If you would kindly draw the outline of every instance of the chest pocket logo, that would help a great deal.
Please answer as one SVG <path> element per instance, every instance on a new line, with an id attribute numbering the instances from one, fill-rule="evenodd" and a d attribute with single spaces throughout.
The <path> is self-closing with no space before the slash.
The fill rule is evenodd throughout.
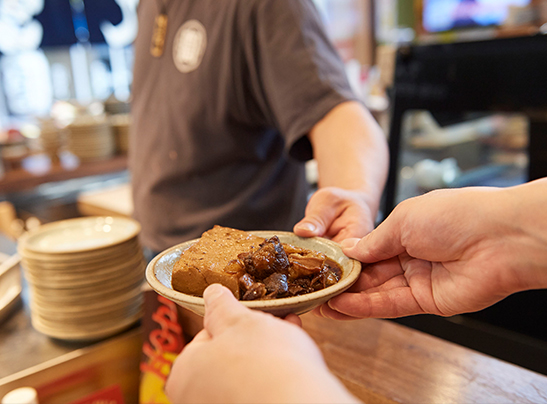
<path id="1" fill-rule="evenodd" d="M 189 20 L 182 25 L 178 30 L 175 36 L 173 47 L 173 57 L 175 65 L 180 72 L 184 73 L 188 73 L 197 69 L 201 63 L 207 44 L 207 34 L 204 26 L 198 20 Z"/>

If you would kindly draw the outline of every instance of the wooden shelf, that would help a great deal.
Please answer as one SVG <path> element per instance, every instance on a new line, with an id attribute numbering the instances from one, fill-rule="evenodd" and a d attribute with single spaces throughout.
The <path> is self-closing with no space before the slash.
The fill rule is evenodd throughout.
<path id="1" fill-rule="evenodd" d="M 123 171 L 127 169 L 127 155 L 119 155 L 103 161 L 82 163 L 78 166 L 72 169 L 65 168 L 60 163 L 54 163 L 49 171 L 40 175 L 33 174 L 23 169 L 19 169 L 6 172 L 0 180 L 0 195 L 24 191 L 31 189 L 45 183 L 61 181 L 89 176 L 99 175 Z"/>

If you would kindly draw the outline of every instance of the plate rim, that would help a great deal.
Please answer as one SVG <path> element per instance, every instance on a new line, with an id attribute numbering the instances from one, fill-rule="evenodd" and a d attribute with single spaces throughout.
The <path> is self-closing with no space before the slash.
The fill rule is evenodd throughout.
<path id="1" fill-rule="evenodd" d="M 283 306 L 287 299 L 291 299 L 290 305 L 294 305 L 305 302 L 310 300 L 309 296 L 313 296 L 319 299 L 332 295 L 334 293 L 339 294 L 351 287 L 357 280 L 361 272 L 362 265 L 359 261 L 346 256 L 352 265 L 348 275 L 333 286 L 339 286 L 333 289 L 329 287 L 313 292 L 297 296 L 267 300 L 261 300 L 247 301 L 239 300 L 242 304 L 251 309 L 274 310 Z M 188 248 L 199 240 L 199 237 L 173 246 L 163 251 L 151 260 L 146 267 L 145 276 L 146 280 L 154 290 L 166 298 L 178 303 L 176 298 L 173 294 L 181 294 L 185 296 L 184 303 L 193 306 L 203 306 L 204 302 L 203 297 L 193 296 L 183 293 L 167 287 L 157 279 L 154 269 L 160 258 L 167 254 L 184 246 Z M 319 240 L 323 243 L 339 249 L 342 247 L 339 244 L 331 240 L 321 237 L 300 237 L 291 232 L 283 231 L 249 231 L 247 232 L 259 236 L 270 237 L 274 235 L 296 237 L 300 239 L 315 240 Z"/>
<path id="2" fill-rule="evenodd" d="M 20 254 L 24 256 L 24 250 L 39 254 L 58 255 L 80 253 L 98 250 L 100 250 L 104 248 L 113 247 L 125 242 L 137 236 L 141 230 L 141 226 L 139 222 L 131 218 L 116 216 L 88 216 L 84 217 L 80 217 L 62 220 L 49 223 L 42 225 L 37 228 L 30 231 L 21 236 L 18 241 Z M 30 245 L 30 240 L 44 232 L 53 230 L 56 228 L 69 227 L 77 222 L 96 221 L 99 219 L 111 219 L 114 221 L 123 221 L 134 225 L 135 229 L 126 235 L 108 244 L 100 246 L 83 247 L 76 249 L 57 251 L 53 251 L 43 248 L 37 248 Z"/>

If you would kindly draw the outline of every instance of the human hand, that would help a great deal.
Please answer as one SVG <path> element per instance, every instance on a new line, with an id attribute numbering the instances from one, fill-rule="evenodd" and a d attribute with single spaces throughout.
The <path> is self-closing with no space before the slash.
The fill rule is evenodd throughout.
<path id="1" fill-rule="evenodd" d="M 266 313 L 250 310 L 237 301 L 228 289 L 218 284 L 213 284 L 204 291 L 205 309 L 204 329 L 185 347 L 173 365 L 166 387 L 167 396 L 175 403 L 266 403 L 281 402 L 290 403 L 358 402 L 329 371 L 318 348 L 310 337 L 300 327 L 299 317 L 292 315 L 284 321 Z"/>
<path id="2" fill-rule="evenodd" d="M 373 204 L 363 192 L 354 191 L 333 187 L 326 187 L 318 189 L 311 197 L 306 208 L 305 217 L 295 225 L 293 230 L 296 235 L 303 237 L 311 237 L 316 236 L 329 238 L 337 242 L 349 238 L 362 237 L 374 229 L 376 210 L 372 208 Z"/>
<path id="3" fill-rule="evenodd" d="M 500 189 L 492 188 L 474 188 L 436 191 L 402 202 L 378 228 L 361 240 L 347 240 L 343 243 L 345 254 L 369 265 L 364 268 L 358 281 L 348 292 L 336 297 L 314 312 L 323 316 L 336 319 L 350 319 L 370 317 L 391 318 L 426 313 L 448 316 L 483 309 L 515 292 L 528 289 L 547 287 L 547 235 L 543 227 L 547 216 L 544 212 L 545 189 L 539 190 L 536 183 L 536 190 L 529 186 Z"/>

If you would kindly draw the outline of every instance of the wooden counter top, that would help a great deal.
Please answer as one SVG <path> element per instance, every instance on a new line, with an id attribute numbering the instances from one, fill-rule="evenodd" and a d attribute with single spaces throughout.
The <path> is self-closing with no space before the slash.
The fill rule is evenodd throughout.
<path id="1" fill-rule="evenodd" d="M 31 173 L 23 169 L 19 169 L 8 171 L 0 179 L 0 194 L 18 192 L 28 190 L 45 183 L 61 181 L 89 176 L 105 174 L 122 171 L 127 169 L 127 155 L 117 155 L 107 160 L 101 161 L 82 163 L 76 167 L 72 168 L 66 168 L 58 163 L 53 163 L 50 170 L 40 175 Z"/>
<path id="2" fill-rule="evenodd" d="M 355 396 L 368 403 L 432 403 L 547 403 L 547 376 L 542 375 L 395 323 L 390 321 L 371 319 L 347 322 L 339 322 L 316 317 L 310 313 L 302 316 L 304 328 L 318 344 L 330 369 Z M 0 364 L 9 364 L 13 371 L 19 371 L 30 365 L 16 362 L 26 357 L 35 347 L 18 345 L 5 337 L 14 332 L 12 321 L 8 321 L 3 335 L 4 351 L 0 358 Z M 23 372 L 16 375 L 6 377 L 0 381 L 0 392 L 6 392 L 13 388 L 33 381 Z M 201 317 L 187 317 L 195 329 L 183 324 L 183 329 L 195 334 L 201 326 Z M 59 345 L 31 329 L 29 324 L 28 333 L 45 340 L 40 345 L 41 350 L 46 345 Z M 135 350 L 134 362 L 138 363 L 141 350 Z M 38 350 L 26 361 L 37 361 Z M 72 351 L 67 347 L 57 346 L 58 350 Z M 21 312 L 19 317 L 28 317 L 27 313 Z M 135 367 L 131 372 L 139 372 Z"/>
<path id="3" fill-rule="evenodd" d="M 401 325 L 389 321 L 371 319 L 348 322 L 336 322 L 307 314 L 302 317 L 304 328 L 318 344 L 332 372 L 339 377 L 349 390 L 362 400 L 374 403 L 514 403 L 547 403 L 547 377 Z"/>
<path id="4" fill-rule="evenodd" d="M 517 366 L 387 320 L 371 319 L 343 322 L 320 318 L 310 314 L 302 315 L 303 327 L 318 344 L 330 369 L 355 396 L 368 403 L 418 403 L 422 404 L 455 403 L 547 403 L 547 377 Z M 45 376 L 55 379 L 59 377 L 59 368 L 54 368 L 45 375 L 35 375 L 24 370 L 67 357 L 72 358 L 73 352 L 87 352 L 86 358 L 95 357 L 94 350 L 86 351 L 88 344 L 56 341 L 32 329 L 27 303 L 0 325 L 0 396 L 15 387 L 42 383 Z M 182 329 L 189 335 L 194 335 L 202 328 L 202 318 L 181 308 Z M 138 380 L 138 362 L 140 358 L 140 350 L 133 347 L 131 357 L 124 366 L 131 366 L 133 389 Z M 119 344 L 117 337 L 103 341 L 107 344 Z M 74 370 L 70 363 L 65 364 L 67 374 Z"/>

